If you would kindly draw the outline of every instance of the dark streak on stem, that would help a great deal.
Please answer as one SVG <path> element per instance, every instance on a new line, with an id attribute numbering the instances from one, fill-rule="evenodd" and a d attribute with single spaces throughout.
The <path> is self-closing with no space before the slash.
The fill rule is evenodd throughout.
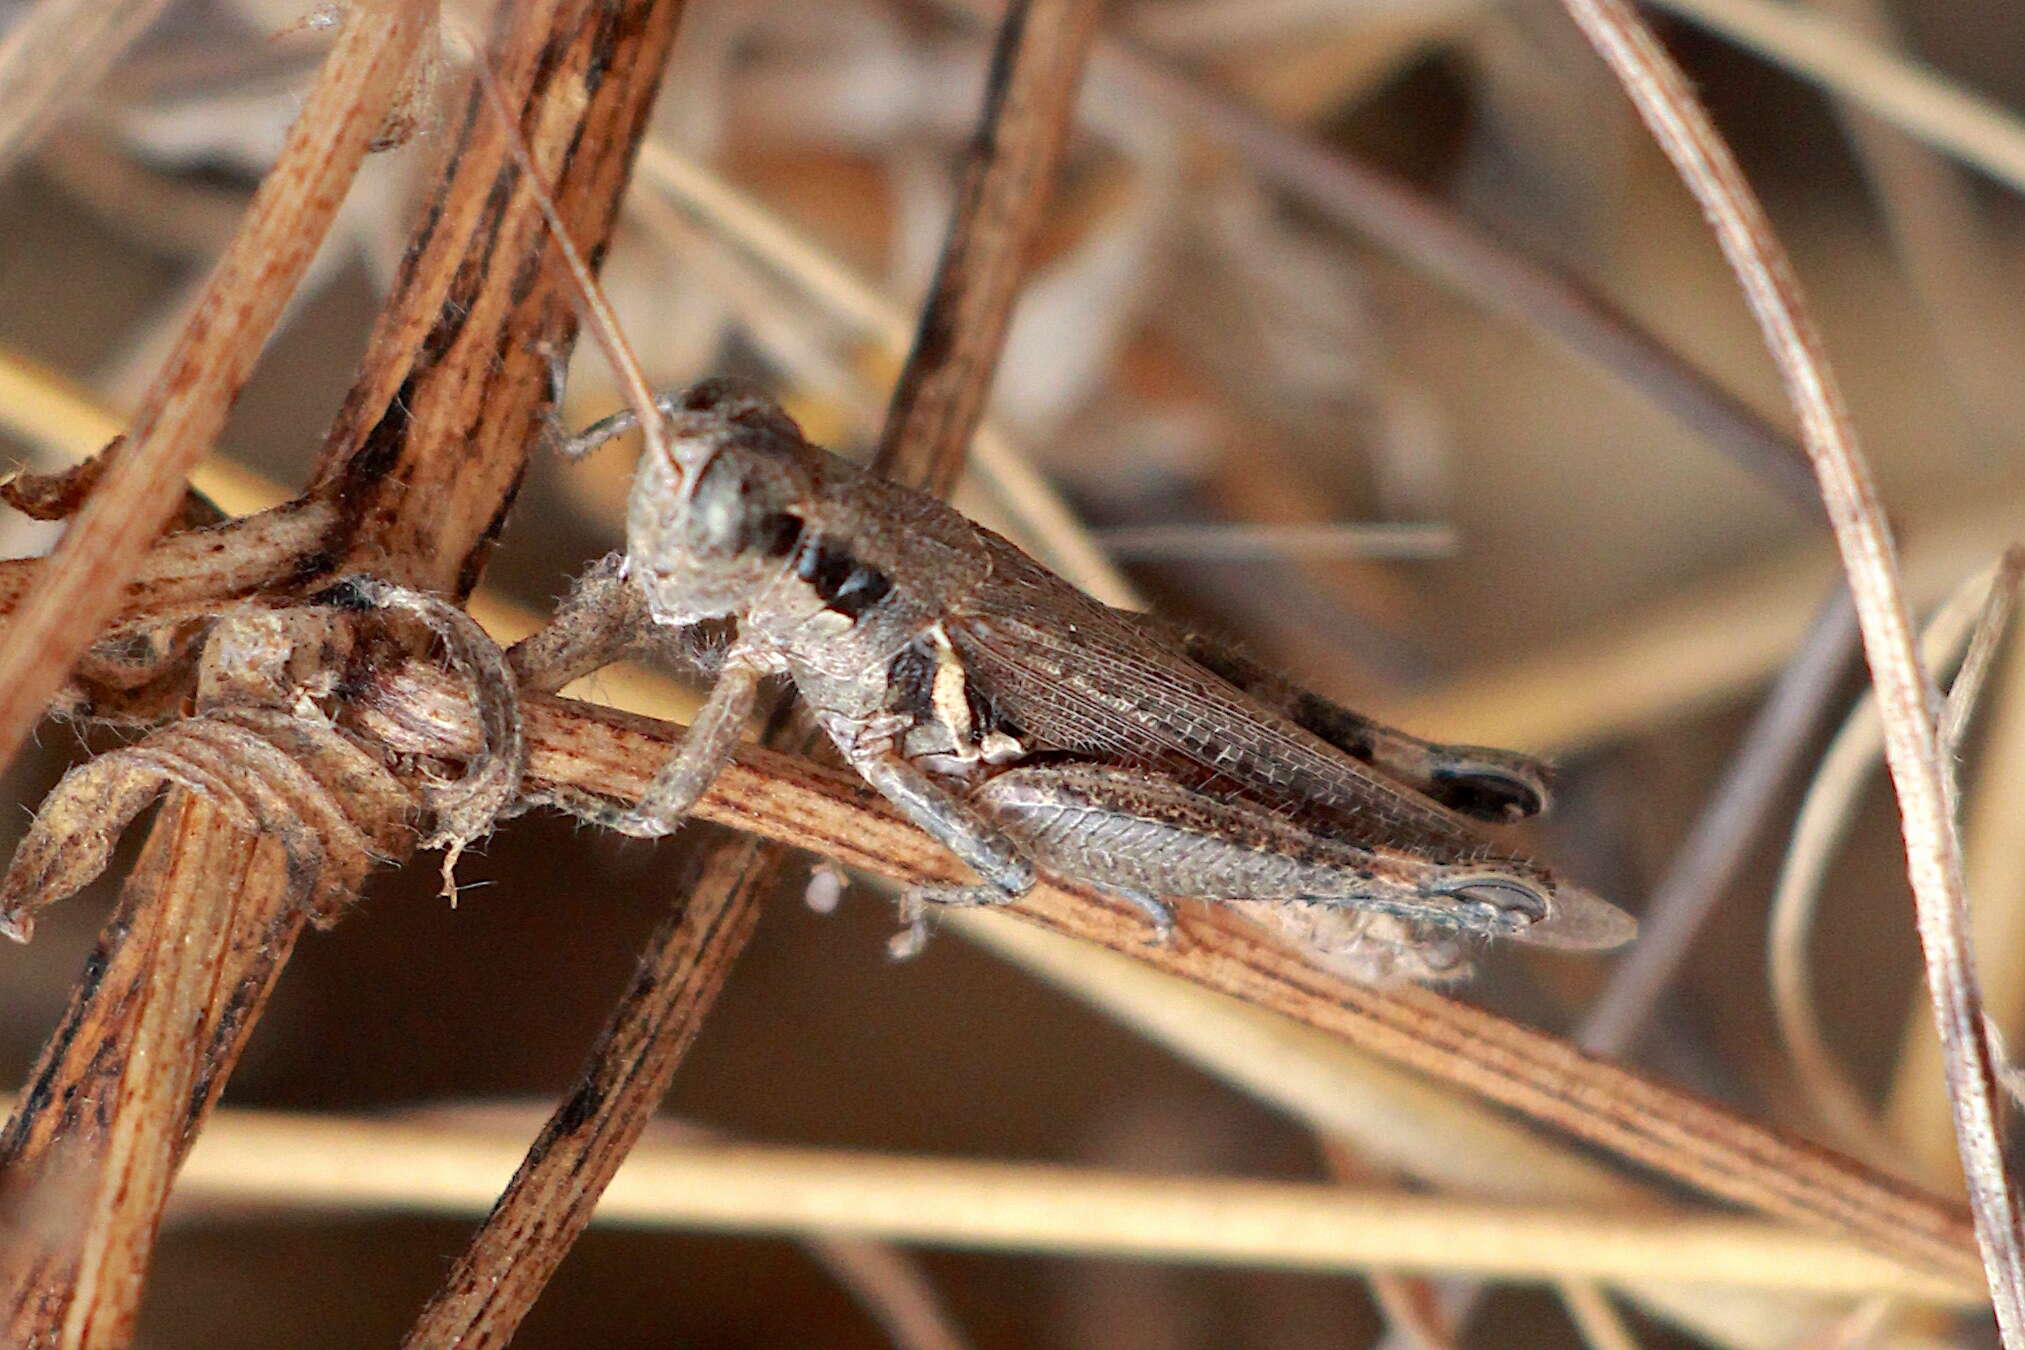
<path id="1" fill-rule="evenodd" d="M 1028 256 L 1039 231 L 1071 127 L 1077 87 L 1100 7 L 1092 0 L 1017 0 L 1004 12 L 985 94 L 989 113 L 979 126 L 930 298 L 922 314 L 913 349 L 894 390 L 874 468 L 890 477 L 946 496 L 959 475 L 991 384 Z"/>

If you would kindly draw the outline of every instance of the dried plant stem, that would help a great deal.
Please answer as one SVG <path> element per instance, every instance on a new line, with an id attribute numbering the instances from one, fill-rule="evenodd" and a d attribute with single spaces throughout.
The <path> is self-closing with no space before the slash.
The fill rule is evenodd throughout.
<path id="1" fill-rule="evenodd" d="M 233 460 L 211 454 L 191 472 L 190 486 L 229 517 L 262 517 L 263 535 L 254 538 L 255 523 L 237 519 L 207 538 L 169 537 L 145 556 L 127 606 L 156 614 L 174 603 L 205 605 L 285 580 L 299 570 L 302 556 L 314 553 L 337 516 L 333 506 L 290 500 L 278 482 Z M 118 419 L 91 395 L 0 346 L 0 425 L 73 460 L 88 458 L 119 432 Z M 590 701 L 655 717 L 683 721 L 694 715 L 698 700 L 692 689 L 647 666 L 626 660 L 598 671 Z M 502 647 L 529 635 L 542 626 L 542 615 L 483 584 L 469 596 L 469 612 Z M 172 557 L 190 558 L 193 547 L 199 560 L 191 580 L 202 587 L 176 597 L 161 592 L 162 572 Z M 29 572 L 40 560 L 24 560 L 20 569 L 0 560 L 0 618 L 7 612 L 8 597 L 26 589 Z M 219 566 L 217 556 L 255 563 L 253 572 Z M 223 551 L 211 548 L 225 535 L 233 541 Z M 272 570 L 258 565 L 261 557 L 275 560 Z"/>
<path id="2" fill-rule="evenodd" d="M 1972 1261 L 1968 1228 L 1953 1208 L 1839 1157 L 1785 1137 L 1700 1099 L 1583 1055 L 1564 1041 L 1419 988 L 1376 989 L 1321 972 L 1224 911 L 1190 907 L 1171 946 L 1149 946 L 1138 911 L 1090 893 L 1043 885 L 1010 909 L 966 915 L 965 923 L 1012 925 L 1014 913 L 1062 934 L 1111 948 L 1176 976 L 1284 1015 L 1624 1155 L 1731 1201 L 1847 1234 L 1905 1259 L 1957 1272 Z M 699 803 L 696 816 L 801 847 L 903 884 L 953 884 L 965 878 L 955 858 L 901 820 L 854 775 L 757 748 L 740 753 Z M 530 776 L 537 791 L 565 787 L 630 804 L 643 791 L 677 739 L 667 728 L 563 699 L 527 700 Z M 383 676 L 362 703 L 363 724 L 393 747 L 450 759 L 472 753 L 480 742 L 453 680 L 411 665 Z"/>
<path id="3" fill-rule="evenodd" d="M 684 897 L 681 908 L 665 920 L 648 945 L 646 958 L 608 1020 L 577 1087 L 548 1120 L 488 1217 L 410 1330 L 403 1344 L 418 1350 L 449 1344 L 473 1349 L 506 1345 L 581 1231 L 658 1106 L 758 917 L 753 895 L 712 894 L 713 874 L 698 878 L 695 853 L 688 874 L 672 878 L 671 893 Z M 750 838 L 731 846 L 731 856 L 749 862 L 766 847 Z M 712 868 L 716 878 L 742 875 Z"/>
<path id="4" fill-rule="evenodd" d="M 1918 658 L 1888 529 L 1842 401 L 1783 254 L 1746 182 L 1682 76 L 1639 18 L 1620 0 L 1565 0 L 1567 8 L 1616 75 L 1708 216 L 1760 324 L 1797 412 L 1848 575 L 1885 726 L 1887 755 L 1898 797 L 1927 975 L 1943 1046 L 1958 1141 L 2000 1331 L 2007 1346 L 2025 1346 L 2025 1249 L 2001 1151 L 1991 1048 L 1984 1033 L 1959 852 L 1937 738 L 1939 707 Z"/>
<path id="5" fill-rule="evenodd" d="M 1823 724 L 1837 683 L 1844 678 L 1854 652 L 1857 631 L 1846 593 L 1838 590 L 1745 732 L 1739 748 L 1654 892 L 1641 921 L 1640 941 L 1616 967 L 1602 995 L 1585 1012 L 1575 1041 L 1594 1054 L 1619 1057 L 1634 1046 L 1693 942 L 1762 831 L 1781 792 Z"/>
<path id="6" fill-rule="evenodd" d="M 617 1172 L 598 1212 L 600 1222 L 752 1232 L 832 1233 L 949 1245 L 1301 1268 L 1466 1271 L 1512 1280 L 1581 1276 L 1617 1281 L 1673 1280 L 1822 1293 L 1891 1292 L 1950 1304 L 1978 1298 L 1974 1278 L 1940 1279 L 1842 1241 L 1756 1220 L 1669 1212 L 1622 1213 L 1596 1207 L 1490 1204 L 1327 1185 L 1142 1175 L 1033 1165 L 904 1157 L 740 1144 L 647 1142 Z M 356 1211 L 467 1213 L 486 1205 L 521 1152 L 512 1134 L 496 1128 L 423 1126 L 369 1120 L 226 1112 L 200 1142 L 186 1172 L 185 1195 L 191 1200 L 330 1206 Z"/>
<path id="7" fill-rule="evenodd" d="M 4 1139 L 10 1173 L 42 1180 L 69 1175 L 87 1178 L 78 1212 L 44 1244 L 8 1255 L 8 1338 L 10 1346 L 119 1346 L 129 1342 L 162 1205 L 178 1160 L 223 1079 L 213 1071 L 221 1056 L 236 1052 L 239 1033 L 265 994 L 268 984 L 241 969 L 247 946 L 266 950 L 289 889 L 278 845 L 253 840 L 206 803 L 174 793 L 122 896 L 121 909 L 101 946 L 99 981 L 74 1000 L 62 1026 L 46 1048 Z M 232 883 L 236 901 L 220 902 L 219 881 Z M 66 1098 L 51 1109 L 45 1098 L 61 1090 Z M 75 1089 L 87 1082 L 95 1089 L 80 1098 Z"/>
<path id="8" fill-rule="evenodd" d="M 146 621 L 183 607 L 209 605 L 234 596 L 278 586 L 299 574 L 305 557 L 314 557 L 339 517 L 334 505 L 311 499 L 301 499 L 271 511 L 211 528 L 172 534 L 144 554 L 119 599 L 111 629 L 130 621 Z M 54 562 L 50 558 L 0 560 L 0 618 L 10 617 L 25 601 Z M 12 624 L 4 632 L 11 638 Z"/>
<path id="9" fill-rule="evenodd" d="M 1566 1280 L 1557 1285 L 1557 1292 L 1566 1311 L 1588 1350 L 1638 1350 L 1638 1342 L 1604 1291 L 1593 1282 Z"/>
<path id="10" fill-rule="evenodd" d="M 90 393 L 67 378 L 13 348 L 0 348 L 0 420 L 0 428 L 31 446 L 43 445 L 59 447 L 74 458 L 82 458 L 97 452 L 122 431 L 122 422 Z"/>
<path id="11" fill-rule="evenodd" d="M 968 1341 L 953 1324 L 919 1265 L 889 1243 L 825 1234 L 813 1235 L 807 1245 L 810 1253 L 879 1325 L 897 1350 L 968 1350 Z"/>
<path id="12" fill-rule="evenodd" d="M 2017 955 L 2025 922 L 2025 888 L 2014 811 L 2005 808 L 2025 781 L 2025 660 L 2020 660 L 2022 643 L 2013 629 L 2006 670 L 1996 686 L 1985 745 L 1965 814 L 1967 869 L 1975 887 L 1974 925 L 1978 948 L 1994 958 L 1985 968 L 1985 1012 L 1999 1029 L 2015 1034 L 2025 1010 L 2025 973 Z M 1884 1113 L 1895 1157 L 1929 1183 L 1948 1190 L 1958 1183 L 1960 1173 L 1949 1124 L 1943 1074 L 1931 1017 L 1925 1008 L 1914 1007 L 1907 1019 Z M 1977 704 L 1973 645 L 1949 694 L 1950 723 L 1958 709 L 1965 714 Z M 1992 597 L 2010 599 L 2018 580 L 2014 574 L 1993 581 Z M 1993 627 L 1980 620 L 1975 635 L 1979 642 Z"/>
<path id="13" fill-rule="evenodd" d="M 1774 1009 L 1798 1083 L 1833 1141 L 1863 1158 L 1903 1171 L 1904 1153 L 1881 1129 L 1869 1104 L 1839 1067 L 1816 1012 L 1809 961 L 1809 935 L 1831 863 L 1839 853 L 1871 773 L 1882 756 L 1883 738 L 1873 695 L 1867 693 L 1850 712 L 1823 755 L 1804 798 L 1774 891 L 1767 937 L 1769 977 Z M 1940 670 L 1954 663 L 1977 629 L 1977 612 L 1994 593 L 1990 575 L 1980 575 L 1965 583 L 1928 623 L 1922 638 L 1922 653 L 1929 669 Z M 1930 1017 L 1917 1019 L 1925 1039 L 1933 1036 Z M 1958 675 L 1955 687 L 1969 692 Z"/>
<path id="14" fill-rule="evenodd" d="M 394 103 L 434 18 L 433 7 L 394 0 L 362 0 L 350 9 L 344 28 L 270 172 L 252 200 L 244 223 L 208 282 L 204 297 L 132 423 L 127 446 L 69 527 L 35 589 L 13 616 L 0 649 L 0 765 L 9 761 L 77 660 L 121 602 L 121 589 L 180 500 L 189 470 L 209 447 L 265 341 L 333 218 L 347 186 Z"/>
<path id="15" fill-rule="evenodd" d="M 873 468 L 886 476 L 946 497 L 962 470 L 1006 335 L 1013 303 L 1042 222 L 1073 121 L 1075 98 L 1100 7 L 1093 0 L 1013 0 L 1002 18 L 986 95 L 989 110 L 958 192 L 955 215 L 909 357 L 895 387 Z"/>

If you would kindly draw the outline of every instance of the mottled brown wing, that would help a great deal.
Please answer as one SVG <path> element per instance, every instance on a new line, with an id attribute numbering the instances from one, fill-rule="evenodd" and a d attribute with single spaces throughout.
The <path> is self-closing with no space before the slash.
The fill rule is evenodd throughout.
<path id="1" fill-rule="evenodd" d="M 995 570 L 993 584 L 968 599 L 945 624 L 953 647 L 997 711 L 1021 728 L 1030 746 L 1085 752 L 1129 762 L 1167 757 L 1193 764 L 1253 799 L 1291 814 L 1325 814 L 1347 835 L 1445 860 L 1486 859 L 1493 851 L 1463 818 L 1351 758 L 1150 637 L 1045 572 L 1009 576 L 1009 568 Z"/>
<path id="2" fill-rule="evenodd" d="M 1486 747 L 1431 742 L 1373 720 L 1304 688 L 1217 638 L 1150 615 L 1114 609 L 1109 612 L 1159 645 L 1175 649 L 1228 684 L 1397 784 L 1472 818 L 1504 824 L 1541 813 L 1549 803 L 1551 770 L 1542 761 L 1522 753 Z"/>

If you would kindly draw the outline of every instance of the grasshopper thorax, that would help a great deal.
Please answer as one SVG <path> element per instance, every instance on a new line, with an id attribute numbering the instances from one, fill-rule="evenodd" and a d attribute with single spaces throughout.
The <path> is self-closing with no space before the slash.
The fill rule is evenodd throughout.
<path id="1" fill-rule="evenodd" d="M 766 396 L 736 380 L 716 379 L 698 384 L 663 406 L 668 454 L 643 453 L 628 507 L 628 567 L 659 621 L 678 624 L 742 613 L 777 579 L 799 545 L 813 485 L 804 441 L 796 424 Z"/>

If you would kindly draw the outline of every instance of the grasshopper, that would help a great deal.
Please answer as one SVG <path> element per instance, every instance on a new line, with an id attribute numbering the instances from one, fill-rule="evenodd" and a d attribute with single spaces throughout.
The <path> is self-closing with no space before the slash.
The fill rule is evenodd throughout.
<path id="1" fill-rule="evenodd" d="M 1548 795 L 1542 766 L 1513 752 L 1427 743 L 1336 706 L 1201 638 L 1101 604 L 935 497 L 872 474 L 813 444 L 766 395 L 732 380 L 711 380 L 657 400 L 667 451 L 643 455 L 629 498 L 626 551 L 612 585 L 631 587 L 654 625 L 736 624 L 711 688 L 683 743 L 631 811 L 568 806 L 629 834 L 652 838 L 670 832 L 726 765 L 765 678 L 783 673 L 856 773 L 978 874 L 976 885 L 918 888 L 902 899 L 908 923 L 895 951 L 919 947 L 926 904 L 1000 904 L 1026 893 L 1040 872 L 1116 896 L 1141 909 L 1164 940 L 1174 898 L 1234 902 L 1324 946 L 1369 947 L 1363 969 L 1433 977 L 1454 968 L 1454 938 L 1474 933 L 1572 949 L 1612 947 L 1632 935 L 1633 921 L 1607 903 L 1484 841 L 1471 820 L 1510 821 L 1544 809 Z M 590 427 L 564 449 L 579 456 L 638 423 L 630 410 Z"/>

